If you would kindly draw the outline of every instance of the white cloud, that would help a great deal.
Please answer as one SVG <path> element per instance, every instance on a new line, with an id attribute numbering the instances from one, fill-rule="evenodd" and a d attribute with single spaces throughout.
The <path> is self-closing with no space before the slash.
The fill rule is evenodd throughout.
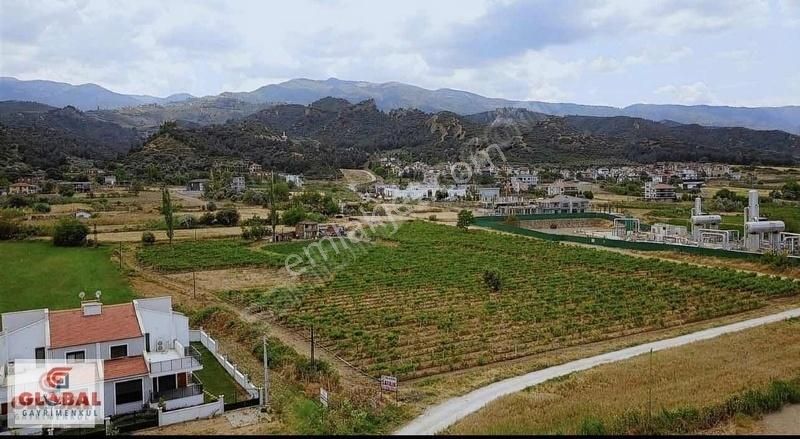
<path id="1" fill-rule="evenodd" d="M 667 85 L 660 87 L 653 92 L 658 95 L 665 95 L 672 101 L 684 104 L 711 104 L 715 103 L 716 99 L 708 85 L 703 82 L 696 82 L 691 84 L 675 85 Z"/>

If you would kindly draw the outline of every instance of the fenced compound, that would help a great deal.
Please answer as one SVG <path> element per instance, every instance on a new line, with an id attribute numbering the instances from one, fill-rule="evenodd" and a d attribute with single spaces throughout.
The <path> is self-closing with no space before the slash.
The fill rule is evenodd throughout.
<path id="1" fill-rule="evenodd" d="M 238 408 L 255 405 L 259 403 L 261 395 L 261 389 L 253 384 L 245 374 L 232 362 L 227 357 L 221 353 L 219 343 L 204 331 L 205 330 L 190 330 L 190 342 L 199 342 L 212 354 L 224 369 L 234 380 L 243 389 L 247 392 L 248 399 L 241 401 L 230 401 L 226 406 L 226 410 L 231 410 Z"/>

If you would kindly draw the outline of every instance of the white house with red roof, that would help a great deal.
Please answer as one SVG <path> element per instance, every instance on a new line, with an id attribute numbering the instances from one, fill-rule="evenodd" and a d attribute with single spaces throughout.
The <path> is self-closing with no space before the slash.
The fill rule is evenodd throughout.
<path id="1" fill-rule="evenodd" d="M 2 327 L 0 334 L 0 397 L 3 417 L 7 412 L 5 379 L 12 370 L 15 360 L 52 360 L 72 362 L 97 359 L 103 360 L 104 394 L 104 409 L 106 417 L 140 411 L 162 403 L 170 410 L 204 404 L 202 385 L 193 383 L 192 373 L 203 368 L 199 353 L 190 346 L 188 317 L 172 310 L 171 297 L 132 300 L 132 304 L 104 305 L 99 300 L 83 301 L 78 309 L 53 311 L 46 309 L 4 313 L 0 316 Z"/>

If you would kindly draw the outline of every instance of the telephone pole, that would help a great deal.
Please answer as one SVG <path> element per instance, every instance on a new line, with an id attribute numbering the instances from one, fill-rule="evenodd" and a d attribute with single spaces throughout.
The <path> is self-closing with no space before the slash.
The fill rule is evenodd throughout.
<path id="1" fill-rule="evenodd" d="M 268 353 L 267 346 L 267 338 L 265 335 L 263 338 L 263 351 L 264 373 L 264 383 L 263 390 L 264 394 L 263 405 L 268 407 L 269 403 L 269 387 L 270 389 L 269 380 Z"/>
<path id="2" fill-rule="evenodd" d="M 277 221 L 275 208 L 274 191 L 274 183 L 275 185 L 274 176 L 274 168 L 271 171 L 270 196 L 270 220 L 272 227 L 272 242 L 276 242 L 276 231 Z"/>
<path id="3" fill-rule="evenodd" d="M 311 329 L 311 360 L 312 372 L 315 372 L 316 368 L 315 361 L 315 335 L 314 326 L 312 326 Z"/>

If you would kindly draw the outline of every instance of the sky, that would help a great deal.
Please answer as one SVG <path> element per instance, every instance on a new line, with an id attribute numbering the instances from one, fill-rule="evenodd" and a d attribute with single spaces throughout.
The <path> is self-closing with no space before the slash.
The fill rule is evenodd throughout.
<path id="1" fill-rule="evenodd" d="M 432 89 L 449 88 L 509 99 L 621 106 L 637 103 L 662 103 L 749 106 L 800 105 L 800 0 L 422 0 L 386 1 L 306 0 L 90 1 L 0 0 L 0 75 L 26 79 L 45 79 L 75 84 L 95 83 L 120 93 L 163 96 L 184 91 L 200 97 L 227 91 L 250 91 L 264 85 L 300 77 L 314 79 L 335 78 L 376 82 L 398 81 Z"/>

